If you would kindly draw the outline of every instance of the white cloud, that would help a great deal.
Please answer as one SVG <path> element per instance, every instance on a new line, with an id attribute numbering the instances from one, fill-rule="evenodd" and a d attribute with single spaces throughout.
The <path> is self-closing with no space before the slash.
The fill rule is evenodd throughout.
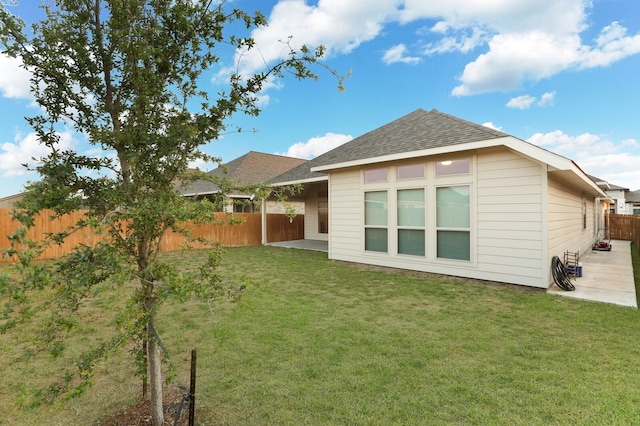
<path id="1" fill-rule="evenodd" d="M 547 148 L 556 153 L 572 159 L 577 160 L 598 155 L 610 154 L 615 153 L 618 148 L 609 140 L 601 136 L 589 133 L 584 133 L 577 136 L 572 136 L 567 134 L 560 130 L 556 130 L 548 133 L 536 133 L 527 140 L 536 145 Z"/>
<path id="2" fill-rule="evenodd" d="M 22 60 L 10 57 L 3 53 L 0 53 L 0 68 L 3 72 L 0 72 L 0 91 L 4 97 L 11 98 L 31 99 L 30 88 L 30 73 L 22 67 Z"/>
<path id="3" fill-rule="evenodd" d="M 306 142 L 298 142 L 290 146 L 285 153 L 276 153 L 278 154 L 298 158 L 311 159 L 335 148 L 353 139 L 352 135 L 337 134 L 328 132 L 324 136 L 311 138 Z"/>
<path id="4" fill-rule="evenodd" d="M 535 97 L 528 95 L 524 95 L 513 98 L 505 105 L 510 108 L 522 109 L 526 109 L 530 108 L 532 104 L 536 101 Z"/>
<path id="5" fill-rule="evenodd" d="M 348 53 L 364 42 L 374 39 L 382 31 L 384 24 L 396 11 L 396 2 L 387 0 L 348 1 L 340 0 L 320 0 L 317 5 L 310 6 L 303 0 L 281 0 L 273 8 L 268 19 L 268 26 L 255 29 L 251 35 L 257 47 L 247 52 L 236 52 L 236 60 L 241 74 L 247 76 L 278 60 L 285 58 L 289 54 L 288 41 L 295 50 L 304 44 L 311 47 L 322 45 L 327 48 L 326 57 L 341 53 Z"/>
<path id="6" fill-rule="evenodd" d="M 572 26 L 566 23 L 554 31 L 534 29 L 528 31 L 506 32 L 495 35 L 489 43 L 489 50 L 465 66 L 463 73 L 459 79 L 461 84 L 453 89 L 452 94 L 462 96 L 494 91 L 504 91 L 516 89 L 521 86 L 523 82 L 530 81 L 536 82 L 571 68 L 589 68 L 608 65 L 623 58 L 640 52 L 640 35 L 626 36 L 626 29 L 615 23 L 604 28 L 594 47 L 584 44 L 579 35 L 585 26 L 581 21 Z"/>
<path id="7" fill-rule="evenodd" d="M 460 96 L 469 95 L 492 91 L 508 91 L 518 88 L 525 81 L 537 81 L 551 76 L 578 62 L 581 46 L 578 34 L 558 35 L 537 31 L 526 33 L 499 34 L 493 37 L 489 44 L 489 52 L 481 55 L 473 62 L 466 65 L 460 80 L 462 84 L 453 89 L 452 94 Z"/>
<path id="8" fill-rule="evenodd" d="M 503 131 L 503 128 L 494 124 L 493 122 L 486 122 L 482 124 L 483 126 L 499 131 Z"/>
<path id="9" fill-rule="evenodd" d="M 468 29 L 454 30 L 454 35 L 450 36 L 445 36 L 436 42 L 427 44 L 424 51 L 425 55 L 441 54 L 445 53 L 456 52 L 467 53 L 479 46 L 487 42 L 488 36 L 487 31 L 479 27 L 473 27 Z M 441 22 L 432 27 L 432 32 L 437 33 L 441 32 L 445 34 L 451 30 L 451 27 Z"/>
<path id="10" fill-rule="evenodd" d="M 637 166 L 640 162 L 639 141 L 631 140 L 625 140 L 617 144 L 602 136 L 586 133 L 576 136 L 569 135 L 560 130 L 547 133 L 535 133 L 528 141 L 571 159 L 575 161 L 582 170 L 591 175 L 604 179 L 613 184 L 625 187 L 634 190 L 640 189 L 640 170 Z"/>
<path id="11" fill-rule="evenodd" d="M 30 133 L 25 136 L 21 135 L 17 136 L 14 143 L 3 143 L 0 147 L 0 176 L 4 177 L 21 176 L 28 172 L 22 164 L 28 164 L 32 166 L 41 158 L 47 155 L 51 152 L 49 148 L 39 143 L 35 133 Z M 75 145 L 75 141 L 73 137 L 73 132 L 66 131 L 59 134 L 60 138 L 58 146 L 61 149 L 67 149 Z"/>
<path id="12" fill-rule="evenodd" d="M 198 169 L 202 171 L 206 171 L 214 169 L 216 165 L 213 164 L 202 159 L 198 159 L 193 161 L 188 164 L 188 167 L 192 169 Z"/>
<path id="13" fill-rule="evenodd" d="M 431 55 L 458 52 L 467 54 L 484 47 L 483 52 L 465 66 L 459 77 L 459 84 L 451 90 L 453 95 L 463 96 L 496 91 L 510 91 L 520 87 L 527 82 L 536 82 L 566 70 L 605 66 L 630 55 L 640 53 L 640 35 L 628 35 L 626 28 L 616 22 L 604 27 L 596 40 L 583 40 L 582 36 L 588 27 L 590 0 L 493 0 L 485 2 L 474 0 L 450 0 L 443 2 L 416 0 L 320 0 L 309 6 L 305 0 L 280 0 L 270 12 L 269 26 L 256 29 L 251 34 L 256 43 L 256 48 L 248 52 L 236 52 L 234 69 L 247 76 L 285 57 L 289 51 L 285 42 L 289 40 L 292 47 L 297 49 L 303 44 L 313 47 L 323 44 L 327 49 L 327 57 L 348 53 L 365 43 L 385 34 L 388 24 L 403 24 L 422 21 L 430 23 L 429 40 L 424 40 L 423 55 Z M 384 61 L 388 63 L 400 62 L 415 63 L 420 59 L 416 56 L 406 56 L 406 43 L 396 39 L 396 44 L 385 52 Z M 228 75 L 232 68 L 227 68 L 222 74 Z"/>
<path id="14" fill-rule="evenodd" d="M 535 97 L 530 95 L 524 95 L 513 98 L 509 100 L 506 106 L 510 108 L 523 109 L 529 109 L 535 103 L 537 106 L 542 107 L 552 104 L 555 96 L 555 92 L 547 92 L 542 95 L 539 100 Z"/>
<path id="15" fill-rule="evenodd" d="M 553 101 L 555 97 L 556 92 L 552 92 L 548 92 L 543 94 L 538 102 L 538 106 L 545 106 L 553 103 Z"/>
<path id="16" fill-rule="evenodd" d="M 383 57 L 383 60 L 386 64 L 401 63 L 415 64 L 421 61 L 420 57 L 405 56 L 407 49 L 404 44 L 399 44 L 386 51 Z"/>
<path id="17" fill-rule="evenodd" d="M 635 54 L 640 53 L 640 35 L 630 36 L 626 35 L 627 29 L 623 27 L 617 22 L 614 22 L 610 25 L 605 27 L 596 41 L 596 48 L 585 50 L 581 59 L 580 66 L 584 68 L 588 68 L 600 66 L 606 66 L 625 57 Z"/>

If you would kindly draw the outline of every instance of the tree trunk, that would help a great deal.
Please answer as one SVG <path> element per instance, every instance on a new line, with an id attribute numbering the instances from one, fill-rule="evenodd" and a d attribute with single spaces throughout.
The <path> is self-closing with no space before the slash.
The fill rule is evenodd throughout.
<path id="1" fill-rule="evenodd" d="M 153 426 L 161 426 L 164 424 L 163 403 L 163 391 L 160 350 L 156 341 L 153 337 L 148 340 L 148 356 L 149 370 L 150 392 L 150 407 Z"/>

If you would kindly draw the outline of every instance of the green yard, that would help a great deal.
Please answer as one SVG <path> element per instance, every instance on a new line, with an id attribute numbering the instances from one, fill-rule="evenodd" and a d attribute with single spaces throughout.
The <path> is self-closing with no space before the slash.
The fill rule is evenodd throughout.
<path id="1" fill-rule="evenodd" d="M 193 346 L 198 348 L 197 425 L 303 425 L 518 424 L 640 424 L 640 341 L 639 312 L 635 309 L 556 297 L 531 289 L 434 277 L 423 274 L 376 270 L 328 261 L 324 253 L 265 247 L 228 249 L 222 262 L 226 281 L 248 289 L 238 302 L 214 303 L 167 304 L 161 331 L 177 365 L 176 383 L 188 385 L 189 352 Z M 100 376 L 89 393 L 79 399 L 49 407 L 29 408 L 29 389 L 62 366 L 30 354 L 29 332 L 1 335 L 0 424 L 89 425 L 135 401 L 140 393 L 140 383 L 132 374 L 126 355 L 116 354 L 100 369 L 109 377 Z M 112 301 L 91 304 L 86 313 L 93 321 L 78 328 L 74 336 L 83 345 L 102 332 L 99 324 L 109 318 L 99 312 L 101 308 L 116 309 L 118 302 L 115 296 Z M 173 254 L 185 266 L 199 251 L 185 255 Z"/>

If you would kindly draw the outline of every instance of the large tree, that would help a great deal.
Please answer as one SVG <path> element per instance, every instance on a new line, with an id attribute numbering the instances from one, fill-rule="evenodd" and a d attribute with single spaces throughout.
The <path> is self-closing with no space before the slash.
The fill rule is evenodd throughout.
<path id="1" fill-rule="evenodd" d="M 163 424 L 162 397 L 161 341 L 154 327 L 159 304 L 172 294 L 205 294 L 216 289 L 219 281 L 215 271 L 219 257 L 215 250 L 199 270 L 188 276 L 157 258 L 161 239 L 167 230 L 186 232 L 185 222 L 211 220 L 212 204 L 189 202 L 177 192 L 174 184 L 203 176 L 187 174 L 189 164 L 197 160 L 212 160 L 200 148 L 224 134 L 234 113 L 259 114 L 257 96 L 268 80 L 290 74 L 299 79 L 316 77 L 310 65 L 321 65 L 322 47 L 293 49 L 285 40 L 287 54 L 278 62 L 253 75 L 232 74 L 226 89 L 212 96 L 202 86 L 203 77 L 220 65 L 216 52 L 223 46 L 241 50 L 254 48 L 253 40 L 247 36 L 252 29 L 267 24 L 264 16 L 230 8 L 228 3 L 210 0 L 46 0 L 42 2 L 42 19 L 28 27 L 6 7 L 0 6 L 0 35 L 7 54 L 20 58 L 32 75 L 31 89 L 42 114 L 26 119 L 51 153 L 36 164 L 41 179 L 27 186 L 28 194 L 14 214 L 25 226 L 12 238 L 13 246 L 6 254 L 20 257 L 21 282 L 4 279 L 1 292 L 7 297 L 4 326 L 16 324 L 11 312 L 28 313 L 28 308 L 14 309 L 15 304 L 26 301 L 28 293 L 50 286 L 59 298 L 49 309 L 62 311 L 52 316 L 51 348 L 57 348 L 58 326 L 69 326 L 68 317 L 95 288 L 113 280 L 138 283 L 128 307 L 118 318 L 119 329 L 114 338 L 95 347 L 79 360 L 75 378 L 67 376 L 68 387 L 80 390 L 91 381 L 94 358 L 110 351 L 112 346 L 135 340 L 142 374 L 149 377 L 153 424 Z M 24 239 L 25 229 L 32 225 L 34 216 L 46 208 L 56 217 L 82 209 L 86 215 L 66 232 L 49 236 L 47 243 L 60 243 L 71 233 L 88 226 L 104 236 L 99 244 L 78 246 L 73 253 L 48 264 L 39 264 L 36 272 L 26 267 L 33 253 L 24 247 L 38 248 Z M 106 155 L 92 155 L 60 148 L 60 128 L 72 128 Z M 230 27 L 243 34 L 229 34 Z"/>

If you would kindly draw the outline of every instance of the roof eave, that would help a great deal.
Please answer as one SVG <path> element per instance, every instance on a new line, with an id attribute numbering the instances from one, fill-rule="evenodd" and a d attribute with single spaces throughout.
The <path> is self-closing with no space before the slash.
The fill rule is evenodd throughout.
<path id="1" fill-rule="evenodd" d="M 206 191 L 198 192 L 184 193 L 180 194 L 184 197 L 192 197 L 197 196 L 210 195 L 217 194 L 221 191 L 215 190 L 217 191 Z"/>
<path id="2" fill-rule="evenodd" d="M 598 195 L 607 196 L 572 160 L 512 136 L 501 137 L 478 141 L 402 153 L 391 154 L 372 158 L 361 159 L 339 163 L 318 166 L 310 168 L 312 172 L 328 172 L 332 170 L 369 165 L 414 158 L 455 153 L 459 152 L 504 146 L 547 165 L 550 172 L 559 171 L 569 172 L 578 178 L 582 187 L 591 189 Z"/>
<path id="3" fill-rule="evenodd" d="M 444 146 L 409 152 L 391 154 L 377 157 L 361 159 L 345 162 L 312 167 L 311 172 L 326 172 L 332 170 L 344 168 L 361 166 L 399 160 L 459 152 L 471 150 L 501 146 L 506 146 L 511 148 L 524 154 L 549 164 L 555 167 L 566 168 L 570 160 L 540 148 L 511 136 L 501 137 L 478 141 Z"/>
<path id="4" fill-rule="evenodd" d="M 324 175 L 326 176 L 315 177 L 296 180 L 287 181 L 281 182 L 274 182 L 269 184 L 271 187 L 291 185 L 298 184 L 303 184 L 310 183 L 323 182 L 328 181 L 328 175 Z"/>

